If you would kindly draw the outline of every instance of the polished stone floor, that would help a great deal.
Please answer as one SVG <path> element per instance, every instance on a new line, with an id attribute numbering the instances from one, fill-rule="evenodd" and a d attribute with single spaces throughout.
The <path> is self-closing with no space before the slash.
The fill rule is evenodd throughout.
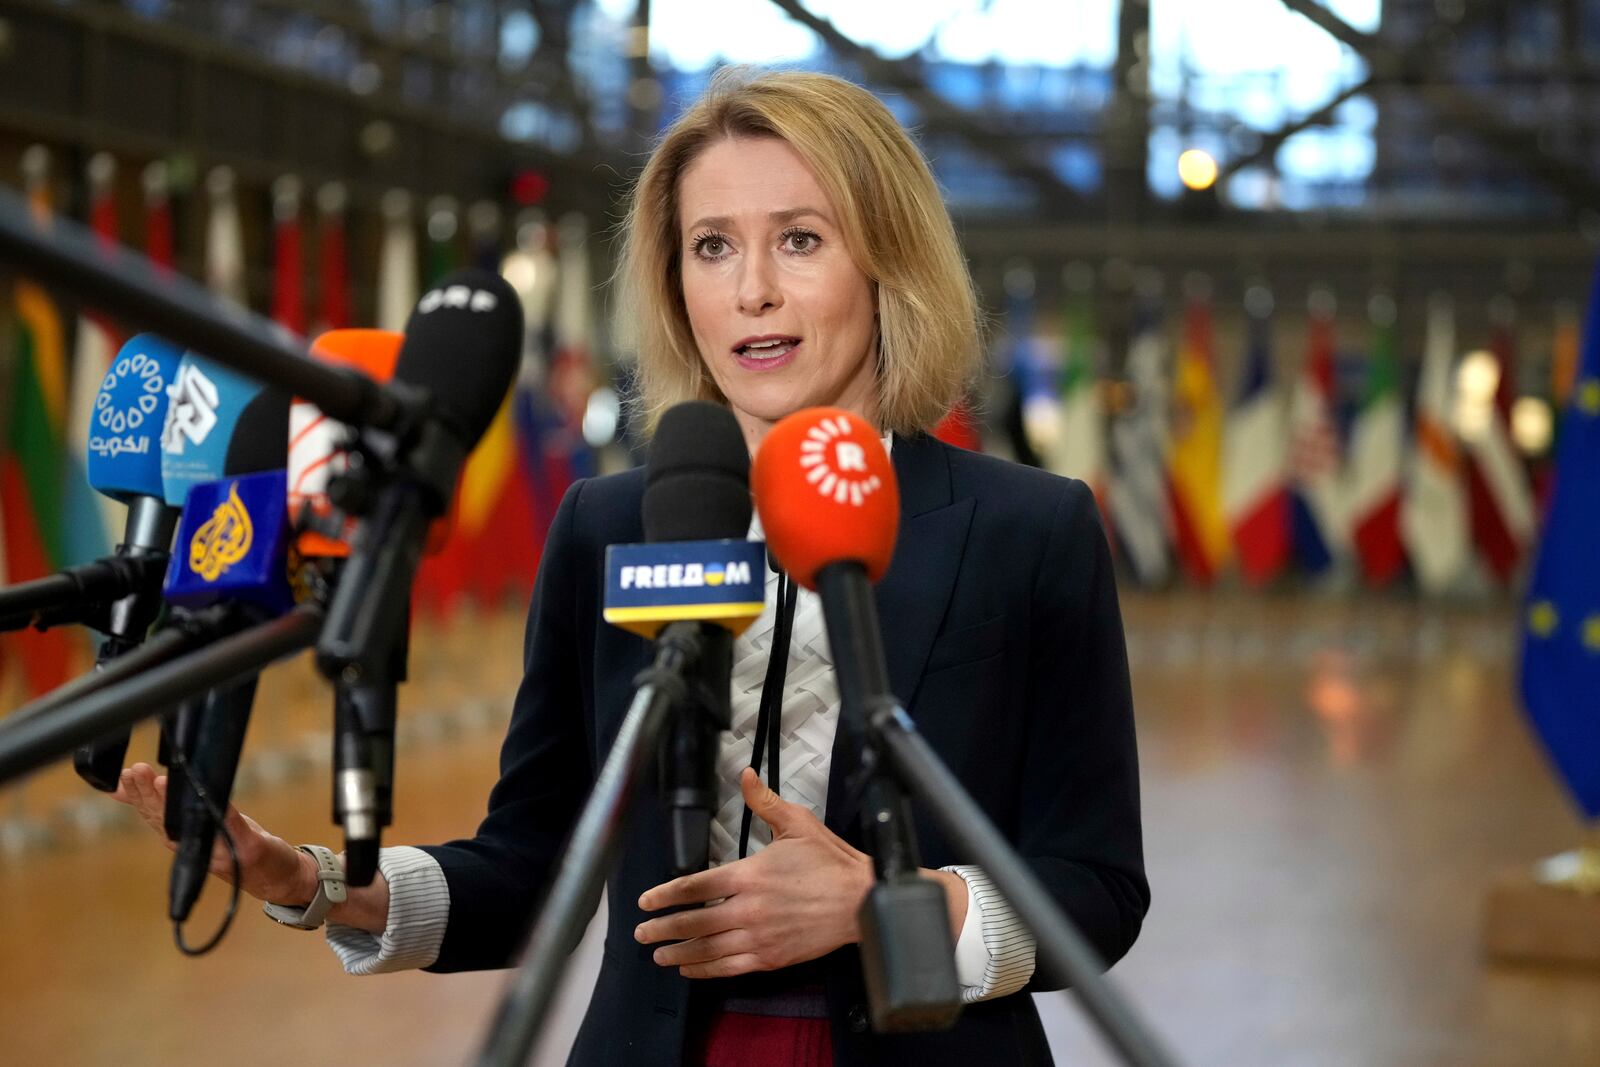
<path id="1" fill-rule="evenodd" d="M 1575 844 L 1580 829 L 1529 736 L 1512 695 L 1515 655 L 1510 609 L 1424 609 L 1403 598 L 1284 597 L 1126 597 L 1143 768 L 1147 859 L 1156 901 L 1140 942 L 1112 974 L 1185 1063 L 1218 1067 L 1600 1065 L 1600 972 L 1487 965 L 1478 945 L 1485 887 L 1495 875 Z M 247 900 L 231 934 L 210 958 L 181 958 L 163 916 L 167 853 L 142 833 L 101 818 L 62 771 L 0 793 L 0 814 L 17 842 L 23 824 L 47 832 L 53 844 L 0 854 L 0 1062 L 11 1064 L 435 1064 L 465 1062 L 483 1030 L 505 975 L 345 977 L 318 937 L 274 926 Z M 515 618 L 420 642 L 404 713 L 412 725 L 399 770 L 395 842 L 439 840 L 471 829 L 495 771 L 496 726 L 519 654 Z M 244 808 L 289 840 L 329 841 L 326 768 L 317 763 L 325 702 L 296 665 L 274 671 L 256 708 Z M 1061 1064 L 1114 1064 L 1067 994 L 1039 998 Z M 208 886 L 201 923 L 219 916 L 225 892 Z"/>

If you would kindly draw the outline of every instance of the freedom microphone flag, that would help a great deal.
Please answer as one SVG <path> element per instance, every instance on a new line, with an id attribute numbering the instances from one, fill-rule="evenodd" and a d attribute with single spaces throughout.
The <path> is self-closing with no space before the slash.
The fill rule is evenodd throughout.
<path id="1" fill-rule="evenodd" d="M 608 623 L 653 640 L 664 626 L 677 621 L 715 622 L 741 634 L 759 617 L 764 607 L 766 554 L 763 542 L 740 540 L 712 540 L 613 545 L 607 549 L 605 594 L 603 616 Z"/>

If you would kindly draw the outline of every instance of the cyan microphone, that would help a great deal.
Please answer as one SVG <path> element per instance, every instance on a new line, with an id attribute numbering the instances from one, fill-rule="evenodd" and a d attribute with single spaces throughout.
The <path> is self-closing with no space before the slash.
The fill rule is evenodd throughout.
<path id="1" fill-rule="evenodd" d="M 345 833 L 346 880 L 353 885 L 369 885 L 375 875 L 382 828 L 392 822 L 394 742 L 398 684 L 405 680 L 408 639 L 404 628 L 389 663 L 362 677 L 337 676 L 333 679 L 334 703 L 332 816 Z M 352 467 L 351 450 L 358 444 L 352 429 L 325 414 L 312 403 L 297 399 L 289 411 L 288 507 L 297 530 L 296 548 L 307 569 L 314 568 L 314 580 L 329 589 L 340 584 L 354 523 L 335 502 L 342 479 Z M 325 332 L 311 343 L 311 357 L 336 365 L 350 367 L 381 383 L 391 381 L 404 337 L 398 332 L 373 329 L 342 329 Z"/>
<path id="2" fill-rule="evenodd" d="M 168 390 L 169 403 L 161 434 L 161 471 L 164 497 L 170 506 L 181 507 L 192 487 L 244 474 L 284 470 L 287 452 L 285 434 L 290 397 L 283 390 L 265 386 L 191 351 L 184 354 Z M 170 838 L 178 838 L 185 792 L 186 756 L 192 755 L 204 699 L 194 698 L 163 717 L 159 761 L 170 768 L 165 827 Z M 193 627 L 202 623 L 220 637 L 238 626 L 237 617 L 214 604 L 204 610 L 176 611 L 172 624 Z"/>
<path id="3" fill-rule="evenodd" d="M 650 446 L 642 511 L 646 544 L 612 546 L 607 550 L 604 619 L 654 640 L 668 625 L 694 626 L 700 633 L 701 654 L 687 672 L 687 702 L 673 710 L 660 752 L 660 789 L 669 814 L 673 871 L 679 875 L 705 869 L 709 858 L 709 828 L 716 806 L 716 764 L 720 733 L 731 726 L 730 680 L 733 638 L 758 618 L 764 606 L 766 563 L 764 545 L 747 540 L 751 514 L 748 452 L 734 416 L 723 406 L 699 401 L 680 404 L 665 412 Z"/>
<path id="4" fill-rule="evenodd" d="M 881 633 L 871 587 L 889 568 L 898 531 L 899 495 L 893 467 L 876 430 L 857 415 L 837 408 L 814 408 L 788 415 L 766 434 L 755 458 L 751 475 L 756 504 L 772 553 L 791 577 L 820 596 L 841 699 L 839 726 L 849 755 L 857 756 L 867 743 L 870 717 L 897 706 L 890 689 Z M 866 780 L 862 825 L 878 878 L 859 911 L 863 967 L 875 1029 L 882 1032 L 948 1029 L 959 1015 L 961 1002 L 944 891 L 936 882 L 921 878 L 909 804 L 896 783 L 877 773 Z"/>
<path id="5" fill-rule="evenodd" d="M 233 475 L 285 468 L 285 431 L 290 397 L 281 389 L 264 385 L 190 351 L 183 356 L 169 391 L 169 405 L 161 433 L 161 476 L 167 504 L 181 507 L 191 487 Z"/>
<path id="6" fill-rule="evenodd" d="M 124 536 L 117 548 L 116 557 L 140 561 L 149 574 L 144 586 L 109 604 L 104 621 L 105 638 L 98 649 L 97 670 L 141 643 L 161 610 L 160 573 L 165 570 L 179 511 L 165 502 L 159 443 L 169 399 L 167 393 L 182 358 L 181 349 L 148 332 L 131 338 L 115 356 L 96 396 L 87 448 L 87 476 L 94 489 L 128 506 Z M 129 732 L 125 730 L 78 748 L 73 763 L 79 776 L 101 791 L 115 791 L 129 741 Z"/>
<path id="7" fill-rule="evenodd" d="M 175 611 L 197 612 L 225 605 L 232 617 L 231 630 L 283 614 L 295 604 L 288 578 L 289 529 L 283 469 L 200 483 L 189 490 L 163 596 Z M 230 687 L 213 689 L 185 704 L 171 744 L 175 765 L 168 782 L 167 830 L 177 844 L 169 890 L 170 917 L 176 922 L 185 921 L 204 883 L 217 830 L 216 815 L 226 812 L 259 676 L 253 676 Z"/>

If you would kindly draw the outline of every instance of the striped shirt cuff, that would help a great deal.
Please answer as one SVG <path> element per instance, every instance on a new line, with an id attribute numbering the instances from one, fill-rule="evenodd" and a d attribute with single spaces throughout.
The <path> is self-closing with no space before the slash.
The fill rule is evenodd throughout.
<path id="1" fill-rule="evenodd" d="M 968 892 L 968 910 L 956 948 L 957 975 L 962 987 L 963 1003 L 971 1003 L 1009 995 L 1024 987 L 1035 970 L 1036 942 L 1009 903 L 981 868 L 974 865 L 955 865 L 940 869 L 958 874 L 966 884 Z"/>
<path id="2" fill-rule="evenodd" d="M 390 888 L 387 925 L 381 937 L 364 930 L 332 922 L 326 924 L 326 939 L 349 975 L 368 975 L 427 967 L 436 961 L 445 935 L 450 905 L 448 882 L 440 864 L 426 852 L 411 846 L 383 848 L 379 853 L 379 870 Z"/>

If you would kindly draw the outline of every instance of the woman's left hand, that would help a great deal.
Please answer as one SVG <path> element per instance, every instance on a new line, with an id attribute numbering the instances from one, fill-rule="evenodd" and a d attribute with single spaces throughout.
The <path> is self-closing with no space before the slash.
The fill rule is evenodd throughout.
<path id="1" fill-rule="evenodd" d="M 708 905 L 649 920 L 636 927 L 635 936 L 640 943 L 679 942 L 656 949 L 653 959 L 662 966 L 676 966 L 687 978 L 718 978 L 780 968 L 819 957 L 859 939 L 857 913 L 874 879 L 871 858 L 840 839 L 805 807 L 781 799 L 748 767 L 740 782 L 746 805 L 772 828 L 773 842 L 752 857 L 679 878 L 652 888 L 640 897 L 639 906 L 646 911 L 697 904 Z"/>

